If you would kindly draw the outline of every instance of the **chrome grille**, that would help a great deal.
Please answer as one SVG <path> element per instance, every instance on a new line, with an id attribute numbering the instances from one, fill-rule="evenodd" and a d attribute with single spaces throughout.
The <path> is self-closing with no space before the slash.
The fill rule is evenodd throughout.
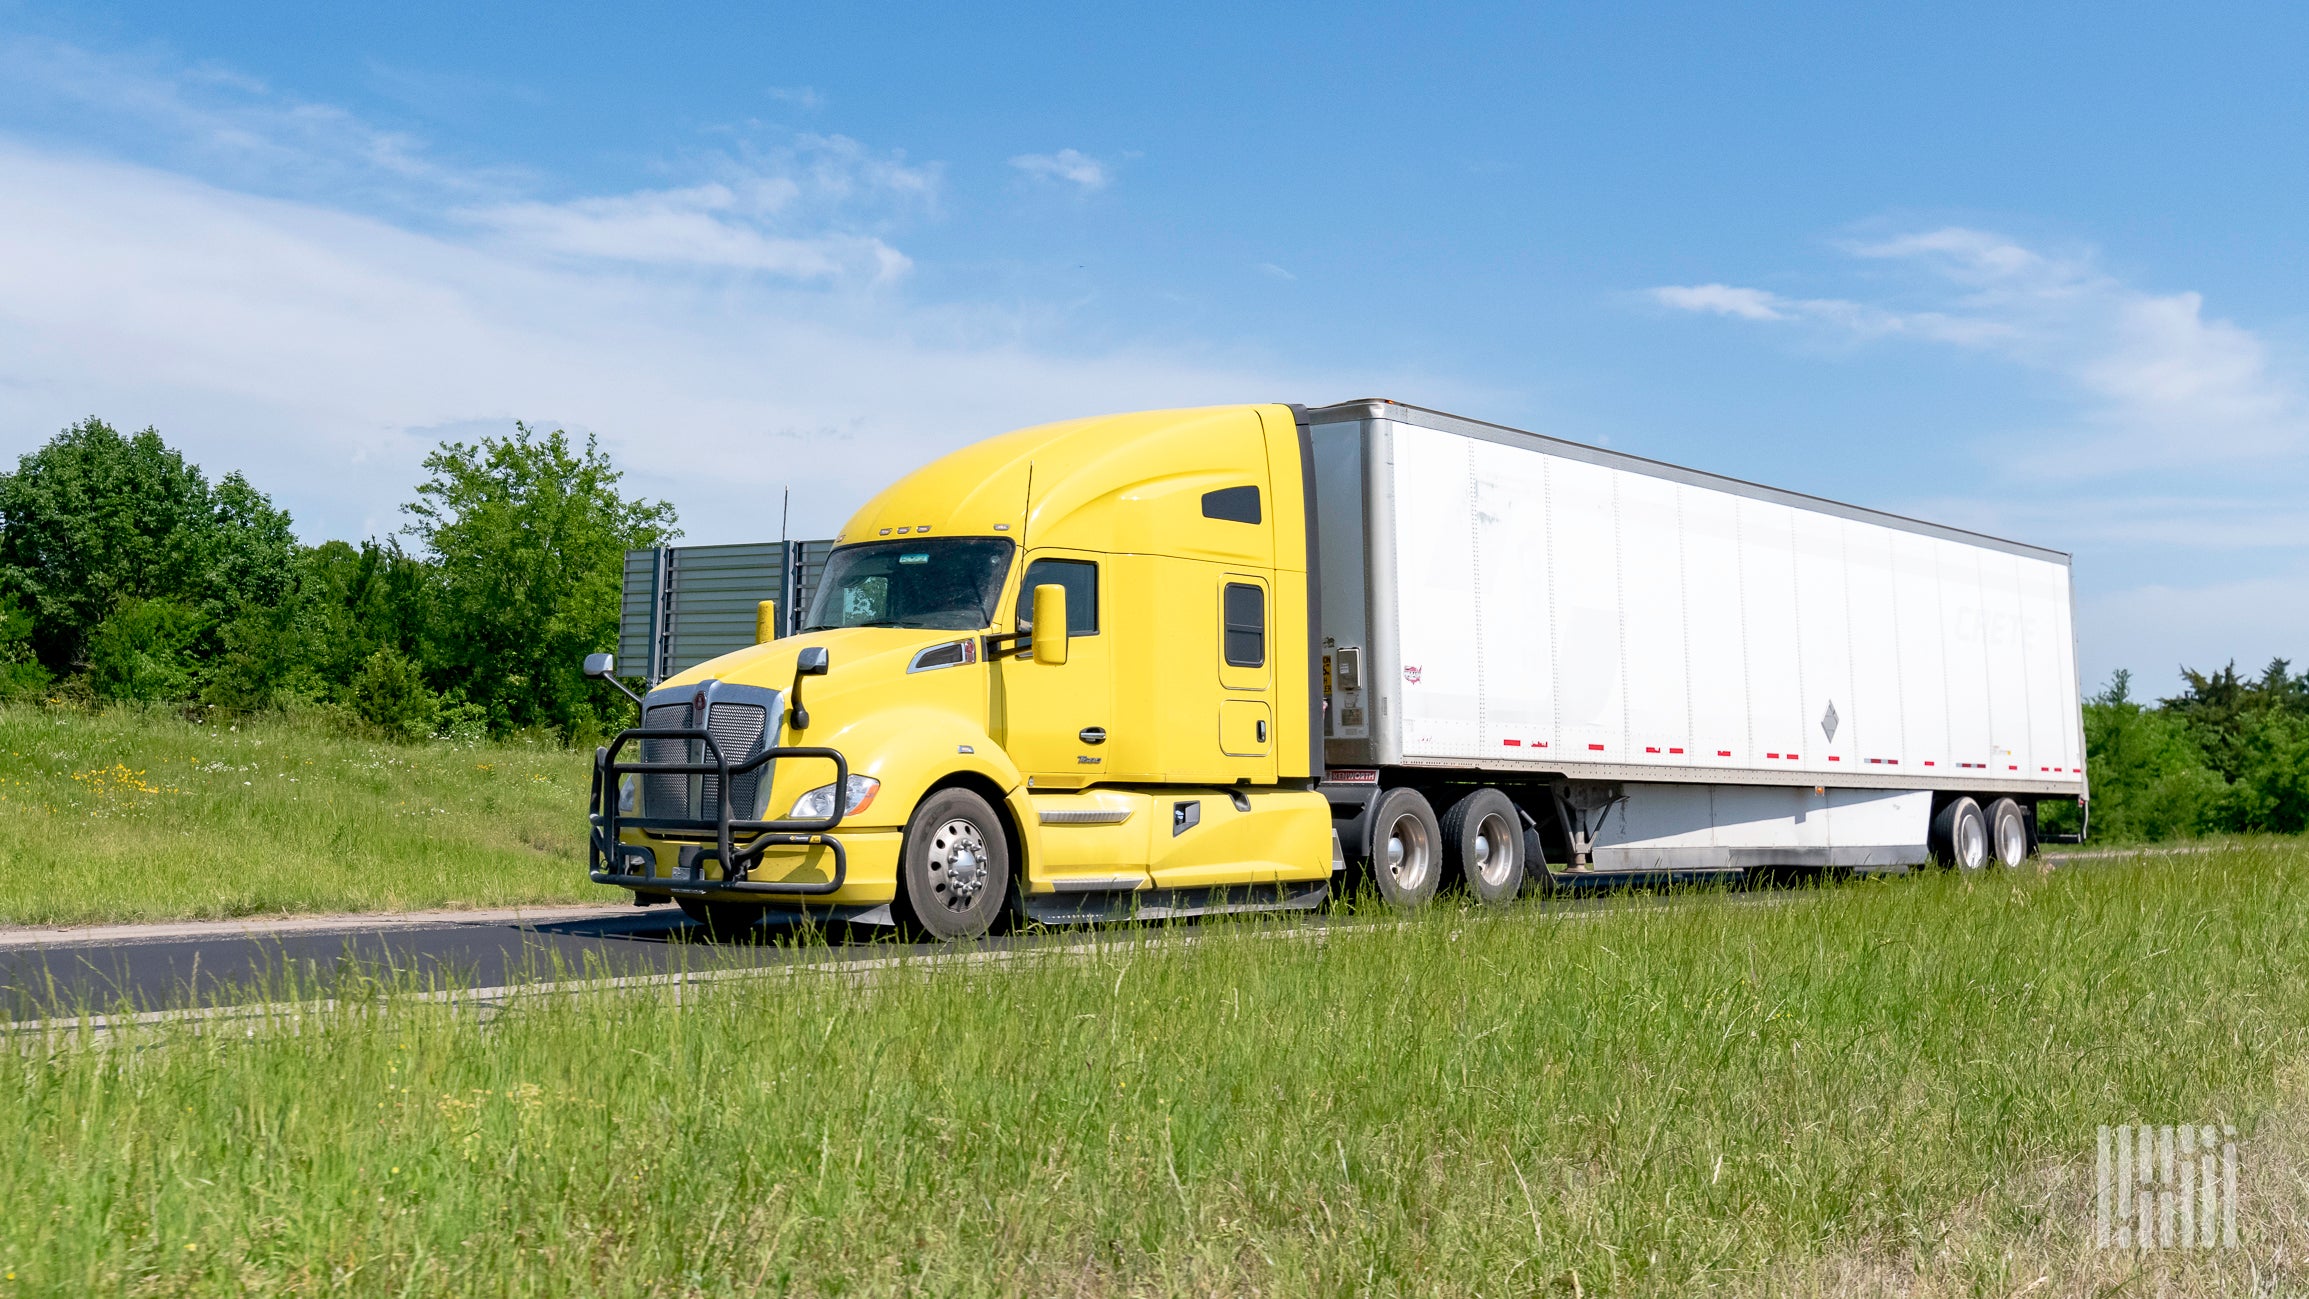
<path id="1" fill-rule="evenodd" d="M 665 773 L 643 775 L 642 814 L 651 817 L 704 821 L 718 814 L 719 776 Z M 719 746 L 723 758 L 734 766 L 759 753 L 769 709 L 761 705 L 720 700 L 708 702 L 706 728 Z M 641 759 L 646 762 L 703 763 L 710 759 L 704 743 L 668 737 L 652 737 L 639 741 Z M 752 820 L 761 816 L 757 805 L 764 768 L 734 777 L 730 812 L 734 820 Z M 689 703 L 653 705 L 644 712 L 644 726 L 653 729 L 692 729 L 698 724 Z"/>
<path id="2" fill-rule="evenodd" d="M 758 753 L 767 711 L 762 706 L 730 702 L 715 702 L 709 706 L 707 729 L 720 747 L 723 757 L 734 766 Z M 761 769 L 732 777 L 731 817 L 742 820 L 757 819 L 755 800 Z M 702 776 L 702 794 L 698 816 L 716 815 L 719 776 Z M 700 760 L 707 760 L 700 744 Z"/>

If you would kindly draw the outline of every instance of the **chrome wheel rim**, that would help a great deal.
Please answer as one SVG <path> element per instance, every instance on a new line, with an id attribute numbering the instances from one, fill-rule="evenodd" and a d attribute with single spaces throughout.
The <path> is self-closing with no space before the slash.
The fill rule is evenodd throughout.
<path id="1" fill-rule="evenodd" d="M 932 834 L 928 856 L 928 870 L 931 894 L 949 911 L 966 911 L 988 882 L 990 875 L 988 850 L 984 833 L 974 822 L 960 818 L 946 821 Z"/>
<path id="2" fill-rule="evenodd" d="M 1485 817 L 1479 822 L 1472 852 L 1478 878 L 1487 886 L 1498 887 L 1508 883 L 1515 864 L 1513 829 L 1505 817 L 1495 813 Z"/>
<path id="3" fill-rule="evenodd" d="M 2026 855 L 2026 841 L 2025 828 L 2018 817 L 2008 817 L 2003 819 L 1997 829 L 1999 857 L 2006 866 L 2020 866 Z"/>
<path id="4" fill-rule="evenodd" d="M 1423 886 L 1432 862 L 1432 847 L 1425 824 L 1416 815 L 1405 814 L 1397 817 L 1389 827 L 1385 849 L 1385 865 L 1389 875 L 1398 888 L 1406 892 L 1414 892 Z"/>
<path id="5" fill-rule="evenodd" d="M 1959 867 L 1969 870 L 1977 869 L 1985 865 L 1988 853 L 1987 836 L 1981 817 L 1965 817 L 1959 819 L 1955 829 L 1955 848 Z"/>

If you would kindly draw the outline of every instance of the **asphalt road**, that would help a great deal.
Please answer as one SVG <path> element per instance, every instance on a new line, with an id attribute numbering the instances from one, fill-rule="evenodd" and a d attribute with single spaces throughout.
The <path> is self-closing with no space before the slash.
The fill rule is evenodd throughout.
<path id="1" fill-rule="evenodd" d="M 673 907 L 549 908 L 541 911 L 203 922 L 81 930 L 0 931 L 0 1024 L 84 1013 L 147 1012 L 329 995 L 379 980 L 414 988 L 494 988 L 542 981 L 660 975 L 791 964 L 866 961 L 943 950 L 934 944 L 905 944 L 886 928 L 861 927 L 810 936 L 795 922 L 774 916 L 745 939 L 715 943 Z M 996 948 L 1026 943 L 1074 944 L 1089 937 L 1081 930 L 1062 930 L 1029 938 L 991 940 Z M 2055 866 L 2140 853 L 2049 853 Z M 1557 897 L 1544 904 L 1552 911 L 1584 909 L 1599 900 L 1592 896 Z M 1301 924 L 1329 924 L 1325 913 L 1302 915 Z"/>
<path id="2" fill-rule="evenodd" d="M 741 941 L 714 943 L 671 906 L 605 909 L 594 914 L 537 920 L 502 914 L 483 919 L 453 917 L 409 920 L 347 918 L 335 925 L 284 927 L 257 922 L 162 926 L 147 934 L 124 930 L 13 936 L 0 946 L 0 1023 L 87 1012 L 145 1011 L 324 995 L 376 980 L 420 988 L 500 986 L 558 979 L 630 976 L 769 965 L 804 959 L 819 962 L 889 957 L 904 949 L 887 930 L 867 930 L 797 945 L 800 927 L 772 920 Z"/>

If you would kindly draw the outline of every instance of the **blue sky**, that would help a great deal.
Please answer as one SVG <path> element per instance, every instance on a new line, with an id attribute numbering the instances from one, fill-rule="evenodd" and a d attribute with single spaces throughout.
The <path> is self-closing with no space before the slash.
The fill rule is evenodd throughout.
<path id="1" fill-rule="evenodd" d="M 1385 395 L 2074 551 L 2086 679 L 2127 665 L 2161 693 L 2178 664 L 2309 656 L 2309 321 L 2303 310 L 2305 11 L 2275 6 L 1913 6 L 1286 8 L 693 7 L 671 14 L 630 6 L 0 4 L 0 453 L 18 454 L 84 413 L 161 430 L 214 472 L 239 467 L 291 509 L 308 539 L 390 531 L 429 445 L 532 420 L 597 433 L 642 489 L 674 500 L 696 542 L 775 536 L 780 490 L 793 486 L 795 532 L 822 536 L 881 482 L 936 452 L 1025 422 L 1142 406 Z"/>

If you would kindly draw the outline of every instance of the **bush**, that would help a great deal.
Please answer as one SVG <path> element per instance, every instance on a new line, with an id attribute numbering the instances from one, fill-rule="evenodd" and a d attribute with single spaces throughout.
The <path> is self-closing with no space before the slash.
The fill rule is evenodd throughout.
<path id="1" fill-rule="evenodd" d="M 97 698 L 112 702 L 161 702 L 189 698 L 199 674 L 196 643 L 207 629 L 206 619 L 191 607 L 173 600 L 124 599 L 112 614 L 98 624 L 88 641 L 88 683 Z"/>
<path id="2" fill-rule="evenodd" d="M 424 683 L 416 665 L 397 650 L 386 646 L 369 655 L 353 683 L 351 693 L 355 710 L 366 723 L 396 738 L 419 740 L 431 737 L 441 714 L 441 701 Z"/>

